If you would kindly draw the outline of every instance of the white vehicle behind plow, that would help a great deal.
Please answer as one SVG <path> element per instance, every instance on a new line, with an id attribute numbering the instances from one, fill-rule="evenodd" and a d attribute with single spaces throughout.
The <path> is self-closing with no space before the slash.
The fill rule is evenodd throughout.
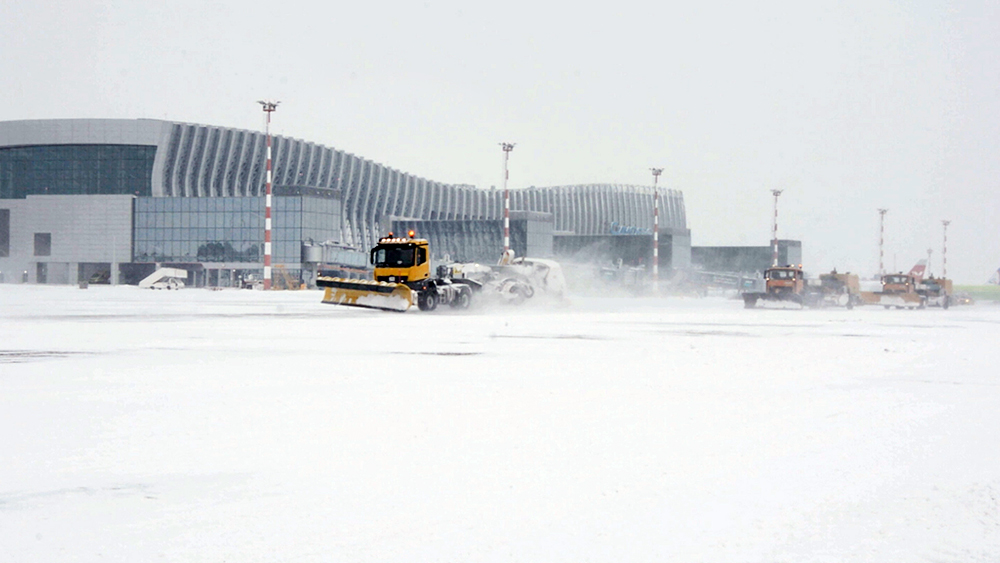
<path id="1" fill-rule="evenodd" d="M 553 260 L 534 258 L 513 258 L 509 254 L 507 260 L 501 260 L 499 264 L 492 266 L 475 263 L 457 263 L 442 267 L 449 277 L 469 279 L 479 282 L 483 287 L 483 295 L 487 298 L 491 297 L 496 301 L 511 304 L 519 304 L 529 299 L 540 297 L 555 300 L 561 300 L 565 297 L 566 284 L 561 265 Z"/>

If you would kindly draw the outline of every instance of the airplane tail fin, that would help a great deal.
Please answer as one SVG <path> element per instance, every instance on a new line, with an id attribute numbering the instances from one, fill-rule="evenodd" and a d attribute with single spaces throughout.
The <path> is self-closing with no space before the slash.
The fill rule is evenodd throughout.
<path id="1" fill-rule="evenodd" d="M 921 280 L 925 273 L 927 261 L 925 260 L 920 260 L 913 266 L 909 273 L 909 274 L 915 276 L 916 280 Z"/>

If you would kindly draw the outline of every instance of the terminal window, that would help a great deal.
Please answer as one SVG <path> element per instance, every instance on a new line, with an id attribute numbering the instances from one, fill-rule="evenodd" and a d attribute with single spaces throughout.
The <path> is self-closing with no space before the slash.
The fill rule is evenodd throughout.
<path id="1" fill-rule="evenodd" d="M 34 256 L 51 256 L 51 233 L 34 233 Z"/>
<path id="2" fill-rule="evenodd" d="M 121 194 L 144 196 L 151 195 L 152 169 L 157 147 L 137 145 L 41 145 L 6 147 L 0 148 L 0 199 L 22 199 L 29 195 Z"/>
<path id="3" fill-rule="evenodd" d="M 0 209 L 0 257 L 9 257 L 10 225 L 10 209 Z"/>

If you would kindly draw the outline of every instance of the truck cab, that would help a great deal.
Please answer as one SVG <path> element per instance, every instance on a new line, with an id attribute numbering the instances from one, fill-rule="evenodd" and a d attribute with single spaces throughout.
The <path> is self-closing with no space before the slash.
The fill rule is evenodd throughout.
<path id="1" fill-rule="evenodd" d="M 910 274 L 897 273 L 884 275 L 881 280 L 883 293 L 898 293 L 907 294 L 914 293 L 916 289 L 916 278 Z"/>
<path id="2" fill-rule="evenodd" d="M 766 286 L 766 292 L 770 294 L 780 294 L 799 295 L 802 293 L 804 285 L 804 276 L 803 272 L 800 268 L 793 266 L 784 266 L 782 267 L 773 267 L 766 270 L 764 274 Z"/>
<path id="3" fill-rule="evenodd" d="M 801 307 L 806 306 L 805 293 L 806 280 L 801 266 L 785 265 L 787 266 L 775 266 L 764 270 L 765 286 L 764 292 L 744 292 L 742 296 L 746 308 L 754 308 L 758 302 L 779 304 L 786 303 Z"/>
<path id="4" fill-rule="evenodd" d="M 381 282 L 408 283 L 417 282 L 428 279 L 430 275 L 430 268 L 429 245 L 427 240 L 412 238 L 412 234 L 408 238 L 394 237 L 391 232 L 389 236 L 381 238 L 378 243 L 371 251 L 370 257 L 374 268 L 374 280 Z"/>

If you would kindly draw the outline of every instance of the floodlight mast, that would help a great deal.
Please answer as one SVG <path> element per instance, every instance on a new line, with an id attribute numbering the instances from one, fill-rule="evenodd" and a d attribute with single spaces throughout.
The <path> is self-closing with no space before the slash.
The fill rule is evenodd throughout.
<path id="1" fill-rule="evenodd" d="M 270 132 L 271 115 L 277 108 L 279 101 L 262 100 L 258 101 L 266 115 L 266 179 L 265 212 L 263 290 L 270 290 L 272 285 L 271 274 L 271 238 L 272 216 L 272 143 Z"/>
<path id="2" fill-rule="evenodd" d="M 880 278 L 885 275 L 884 262 L 884 219 L 888 209 L 884 208 L 879 208 L 878 211 L 880 215 L 880 227 L 879 250 L 879 274 Z"/>
<path id="3" fill-rule="evenodd" d="M 774 198 L 774 210 L 772 232 L 772 267 L 778 266 L 778 240 L 777 235 L 778 199 L 784 190 L 772 189 L 771 192 Z"/>
<path id="4" fill-rule="evenodd" d="M 655 293 L 659 291 L 659 277 L 658 273 L 659 257 L 658 252 L 659 244 L 658 240 L 659 224 L 659 209 L 658 184 L 658 177 L 663 173 L 663 168 L 650 168 L 654 181 L 654 196 L 653 229 L 653 249 L 652 272 L 653 289 Z"/>
<path id="5" fill-rule="evenodd" d="M 510 207 L 509 200 L 508 179 L 509 175 L 508 168 L 509 155 L 516 143 L 508 143 L 504 142 L 500 144 L 504 153 L 504 176 L 503 180 L 504 200 L 504 213 L 503 230 L 504 234 L 503 247 L 503 258 L 506 259 L 509 253 L 510 247 L 510 234 L 509 217 Z"/>
<path id="6" fill-rule="evenodd" d="M 951 221 L 949 220 L 942 220 L 943 230 L 943 240 L 942 263 L 942 278 L 948 279 L 947 278 L 947 229 Z"/>

